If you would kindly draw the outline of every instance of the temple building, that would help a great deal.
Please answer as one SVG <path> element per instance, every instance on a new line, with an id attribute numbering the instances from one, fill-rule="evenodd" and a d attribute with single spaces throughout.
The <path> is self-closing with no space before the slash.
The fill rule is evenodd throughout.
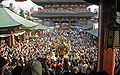
<path id="1" fill-rule="evenodd" d="M 16 43 L 16 41 L 19 41 L 24 42 L 26 39 L 26 33 L 25 28 L 36 26 L 37 24 L 27 20 L 26 19 L 21 17 L 10 10 L 6 8 L 0 7 L 0 45 L 8 44 L 6 45 L 10 46 L 14 46 Z"/>
<path id="2" fill-rule="evenodd" d="M 93 17 L 96 16 L 94 15 L 96 14 L 89 11 L 91 10 L 86 8 L 91 4 L 89 3 L 88 3 L 82 0 L 31 0 L 38 5 L 43 7 L 43 9 L 41 9 L 40 7 L 39 12 L 35 13 L 32 14 L 33 17 L 37 17 L 41 19 L 42 20 L 42 24 L 47 26 L 51 26 L 60 28 L 64 29 L 62 28 L 68 28 L 81 27 L 85 25 L 88 25 L 89 20 Z"/>

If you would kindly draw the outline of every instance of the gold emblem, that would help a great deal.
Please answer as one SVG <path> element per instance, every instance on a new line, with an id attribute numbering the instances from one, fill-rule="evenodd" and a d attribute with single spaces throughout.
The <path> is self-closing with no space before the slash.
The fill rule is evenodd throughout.
<path id="1" fill-rule="evenodd" d="M 69 43 L 65 42 L 65 38 L 66 39 L 62 34 L 60 41 L 60 43 L 59 41 L 56 45 L 56 53 L 58 53 L 60 57 L 60 55 L 64 55 L 62 56 L 67 55 L 68 55 L 70 48 L 70 41 Z"/>

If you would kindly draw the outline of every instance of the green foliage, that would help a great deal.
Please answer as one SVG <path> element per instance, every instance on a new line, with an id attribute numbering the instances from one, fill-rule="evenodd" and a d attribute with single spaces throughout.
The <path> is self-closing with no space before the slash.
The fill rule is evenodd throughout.
<path id="1" fill-rule="evenodd" d="M 20 15 L 21 17 L 25 18 L 24 13 L 24 12 L 21 8 Z"/>

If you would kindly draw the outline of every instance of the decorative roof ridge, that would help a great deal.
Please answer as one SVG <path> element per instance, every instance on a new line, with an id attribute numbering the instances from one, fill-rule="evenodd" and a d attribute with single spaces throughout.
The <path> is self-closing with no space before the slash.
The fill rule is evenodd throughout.
<path id="1" fill-rule="evenodd" d="M 6 12 L 8 12 L 9 16 L 15 20 L 17 22 L 23 25 L 23 22 L 20 21 L 20 19 L 27 22 L 31 23 L 32 25 L 28 26 L 28 27 L 32 27 L 33 24 L 33 27 L 34 26 L 39 24 L 37 23 L 35 23 L 24 18 L 17 14 L 13 12 L 7 8 L 5 8 Z M 25 24 L 24 26 L 26 26 Z"/>
<path id="2" fill-rule="evenodd" d="M 20 23 L 19 23 L 12 18 L 11 17 L 5 9 L 5 7 L 0 7 L 0 19 L 2 19 L 0 25 L 1 23 L 0 28 L 5 27 L 11 27 L 20 25 Z M 6 19 L 7 19 L 7 20 L 6 21 Z"/>
<path id="3" fill-rule="evenodd" d="M 66 13 L 94 13 L 92 12 L 37 12 L 40 13 L 61 13 L 59 14 Z M 36 14 L 38 13 L 34 13 L 32 14 Z"/>
<path id="4" fill-rule="evenodd" d="M 86 2 L 83 0 L 31 0 L 33 1 L 46 2 Z"/>

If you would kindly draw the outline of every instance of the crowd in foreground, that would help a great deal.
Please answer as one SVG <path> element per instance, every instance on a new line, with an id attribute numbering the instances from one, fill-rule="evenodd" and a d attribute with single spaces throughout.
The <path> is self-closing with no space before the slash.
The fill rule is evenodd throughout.
<path id="1" fill-rule="evenodd" d="M 30 61 L 34 60 L 38 58 L 46 58 L 45 60 L 41 62 L 42 64 L 42 75 L 69 75 L 67 74 L 74 75 L 96 75 L 97 69 L 97 48 L 98 44 L 97 41 L 97 37 L 89 35 L 88 33 L 79 31 L 77 30 L 73 30 L 69 29 L 71 30 L 53 30 L 43 34 L 43 38 L 38 38 L 30 39 L 25 42 L 20 42 L 22 41 L 17 42 L 16 40 L 16 45 L 14 46 L 8 47 L 6 44 L 0 47 L 0 53 L 1 57 L 4 57 L 7 61 L 5 66 L 4 67 L 0 67 L 1 73 L 2 71 L 1 75 L 21 75 L 21 74 L 23 70 L 24 66 L 26 66 L 27 62 Z M 57 44 L 60 40 L 61 35 L 64 35 L 65 39 L 66 38 L 65 42 L 70 42 L 70 50 L 68 55 L 67 56 L 59 57 L 56 53 L 55 55 L 56 49 L 56 42 Z M 54 55 L 54 57 L 51 56 Z M 116 65 L 118 65 L 117 63 Z"/>

